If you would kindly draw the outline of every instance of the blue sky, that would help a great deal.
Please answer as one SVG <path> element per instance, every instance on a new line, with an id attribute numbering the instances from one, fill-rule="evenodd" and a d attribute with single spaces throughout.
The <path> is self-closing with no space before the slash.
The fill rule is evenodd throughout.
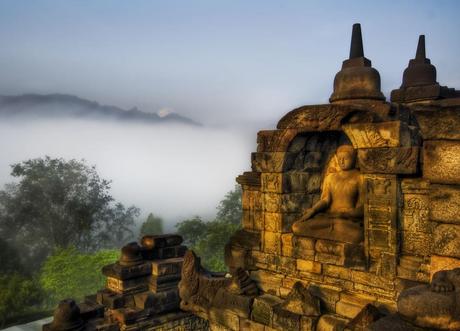
<path id="1" fill-rule="evenodd" d="M 209 124 L 235 124 L 274 121 L 293 108 L 301 105 L 327 102 L 332 90 L 333 77 L 348 54 L 352 23 L 362 23 L 365 53 L 382 76 L 382 89 L 388 98 L 390 90 L 399 87 L 403 71 L 410 58 L 414 57 L 418 35 L 426 33 L 427 55 L 438 70 L 438 81 L 444 85 L 460 88 L 460 1 L 314 1 L 139 1 L 90 1 L 0 0 L 0 94 L 45 93 L 69 93 L 100 102 L 130 108 L 134 106 L 153 112 L 166 108 Z"/>

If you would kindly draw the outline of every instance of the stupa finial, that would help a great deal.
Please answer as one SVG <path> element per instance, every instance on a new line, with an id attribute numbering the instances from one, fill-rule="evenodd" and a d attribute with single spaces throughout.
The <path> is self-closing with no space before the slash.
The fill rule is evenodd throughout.
<path id="1" fill-rule="evenodd" d="M 354 25 L 353 23 L 352 34 L 350 50 L 350 54 L 349 58 L 351 59 L 355 58 L 364 57 L 363 45 L 361 29 L 361 25 L 359 23 L 355 23 Z"/>
<path id="2" fill-rule="evenodd" d="M 425 39 L 425 35 L 420 35 L 419 38 L 417 48 L 416 55 L 415 59 L 426 59 Z"/>

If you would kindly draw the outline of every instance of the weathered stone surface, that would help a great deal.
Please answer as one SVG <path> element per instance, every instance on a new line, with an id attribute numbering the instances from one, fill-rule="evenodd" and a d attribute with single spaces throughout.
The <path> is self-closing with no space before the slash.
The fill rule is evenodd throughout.
<path id="1" fill-rule="evenodd" d="M 102 268 L 102 273 L 107 277 L 115 278 L 121 280 L 126 280 L 140 277 L 149 275 L 151 272 L 151 267 L 149 263 L 142 263 L 137 265 L 131 266 L 122 266 L 117 262 L 112 264 L 107 265 Z"/>
<path id="2" fill-rule="evenodd" d="M 310 260 L 314 258 L 315 252 L 315 244 L 316 240 L 312 238 L 293 236 L 293 240 L 294 254 L 295 257 L 307 260 Z"/>
<path id="3" fill-rule="evenodd" d="M 260 296 L 255 298 L 254 301 L 251 315 L 251 319 L 256 322 L 269 326 L 272 326 L 273 311 L 274 307 L 281 304 L 284 301 L 276 296 L 265 294 Z"/>
<path id="4" fill-rule="evenodd" d="M 263 197 L 261 192 L 256 190 L 243 190 L 242 195 L 242 209 L 244 210 L 248 210 L 261 211 L 263 208 Z"/>
<path id="5" fill-rule="evenodd" d="M 254 300 L 252 296 L 241 295 L 232 293 L 223 288 L 219 288 L 212 302 L 212 306 L 231 311 L 233 313 L 243 318 L 249 318 L 253 301 Z"/>
<path id="6" fill-rule="evenodd" d="M 160 276 L 167 275 L 180 274 L 181 272 L 182 265 L 183 261 L 183 258 L 171 258 L 173 259 L 168 259 L 152 261 L 151 264 L 152 275 Z"/>
<path id="7" fill-rule="evenodd" d="M 263 324 L 257 323 L 248 319 L 242 318 L 240 318 L 240 331 L 264 331 L 264 326 Z"/>
<path id="8" fill-rule="evenodd" d="M 235 270 L 239 268 L 247 268 L 249 263 L 248 258 L 249 254 L 249 250 L 246 248 L 244 248 L 226 243 L 224 250 L 224 258 L 225 264 L 229 267 L 230 271 Z"/>
<path id="9" fill-rule="evenodd" d="M 228 310 L 212 307 L 209 311 L 209 316 L 210 320 L 222 325 L 233 331 L 238 331 L 239 329 L 239 319 L 238 315 L 235 314 Z"/>
<path id="10" fill-rule="evenodd" d="M 457 268 L 460 268 L 460 259 L 453 258 L 434 255 L 432 255 L 430 261 L 430 280 L 436 272 L 443 270 L 449 270 Z"/>
<path id="11" fill-rule="evenodd" d="M 297 259 L 297 269 L 300 271 L 309 272 L 314 273 L 321 274 L 322 268 L 322 267 L 321 263 L 316 262 L 309 260 L 307 260 Z"/>
<path id="12" fill-rule="evenodd" d="M 257 284 L 260 289 L 264 292 L 268 293 L 272 295 L 279 295 L 279 288 L 281 287 L 284 276 L 280 274 L 273 272 L 262 270 L 257 270 L 250 273 L 251 277 Z"/>
<path id="13" fill-rule="evenodd" d="M 421 282 L 428 282 L 430 278 L 429 271 L 429 258 L 410 255 L 401 255 L 400 258 L 399 264 L 397 268 L 397 273 L 398 277 L 414 281 Z"/>
<path id="14" fill-rule="evenodd" d="M 424 141 L 423 158 L 424 163 L 423 168 L 423 177 L 429 180 L 433 183 L 446 184 L 460 184 L 460 142 L 454 141 L 438 140 L 440 141 Z"/>
<path id="15" fill-rule="evenodd" d="M 460 327 L 460 316 L 458 313 L 458 292 L 454 290 L 460 285 L 460 269 L 445 271 L 441 271 L 435 274 L 430 285 L 421 285 L 404 290 L 400 295 L 398 299 L 398 311 L 405 319 L 420 327 L 448 330 L 458 330 Z"/>
<path id="16" fill-rule="evenodd" d="M 460 189 L 457 187 L 446 185 L 430 185 L 430 209 L 430 219 L 436 221 L 445 223 L 460 224 Z"/>
<path id="17" fill-rule="evenodd" d="M 264 231 L 262 234 L 263 240 L 263 251 L 267 253 L 272 254 L 280 255 L 281 253 L 281 233 L 275 232 Z"/>
<path id="18" fill-rule="evenodd" d="M 283 309 L 279 306 L 275 306 L 273 312 L 272 327 L 277 330 L 296 331 L 300 329 L 300 315 L 291 312 Z"/>
<path id="19" fill-rule="evenodd" d="M 367 236 L 365 236 L 365 245 L 371 271 L 389 277 L 393 277 L 396 272 L 396 259 L 398 248 L 398 233 L 397 216 L 399 211 L 398 204 L 399 199 L 398 194 L 398 183 L 395 175 L 365 175 L 365 184 L 366 190 L 364 214 L 365 212 L 365 228 L 367 231 Z"/>
<path id="20" fill-rule="evenodd" d="M 285 233 L 281 235 L 281 254 L 284 256 L 292 257 L 294 252 L 293 245 L 293 234 L 291 233 Z"/>
<path id="21" fill-rule="evenodd" d="M 279 194 L 275 193 L 264 193 L 264 211 L 268 212 L 277 213 L 301 213 L 312 205 L 313 198 L 313 194 L 301 193 Z"/>
<path id="22" fill-rule="evenodd" d="M 333 264 L 343 266 L 359 266 L 363 267 L 365 263 L 364 251 L 364 247 L 362 245 L 358 245 L 331 241 L 327 240 L 317 240 L 315 244 L 315 249 L 316 253 L 315 257 L 315 261 L 317 261 L 328 264 Z"/>
<path id="23" fill-rule="evenodd" d="M 146 235 L 142 237 L 141 242 L 142 246 L 148 249 L 150 249 L 168 247 L 181 245 L 183 241 L 183 239 L 180 235 L 172 234 L 165 234 L 163 235 Z"/>
<path id="24" fill-rule="evenodd" d="M 285 173 L 261 173 L 261 188 L 263 192 L 278 193 L 315 193 L 319 192 L 321 183 L 321 174 L 317 172 L 292 171 Z"/>
<path id="25" fill-rule="evenodd" d="M 458 109 L 442 109 L 440 106 L 433 110 L 418 110 L 414 112 L 423 138 L 425 140 L 437 140 L 441 139 L 452 140 L 460 140 L 460 113 Z"/>
<path id="26" fill-rule="evenodd" d="M 298 134 L 299 130 L 297 129 L 286 129 L 284 130 L 262 130 L 257 133 L 257 144 L 258 142 L 257 152 L 284 152 L 288 150 L 289 145 L 295 136 Z"/>
<path id="27" fill-rule="evenodd" d="M 369 326 L 368 329 L 370 331 L 421 331 L 425 330 L 412 325 L 408 322 L 403 320 L 399 314 L 391 314 L 382 318 L 381 318 L 374 323 Z"/>
<path id="28" fill-rule="evenodd" d="M 352 276 L 351 275 L 351 271 L 350 269 L 345 267 L 326 264 L 322 265 L 323 270 L 323 274 L 330 277 L 347 280 L 350 280 Z"/>
<path id="29" fill-rule="evenodd" d="M 440 224 L 435 228 L 434 233 L 433 252 L 438 255 L 454 257 L 460 258 L 460 225 Z"/>
<path id="30" fill-rule="evenodd" d="M 296 221 L 301 217 L 301 213 L 278 213 L 264 212 L 264 230 L 272 232 L 282 232 L 284 233 L 292 231 L 292 224 Z"/>
<path id="31" fill-rule="evenodd" d="M 343 126 L 343 129 L 352 142 L 355 148 L 375 148 L 392 147 L 411 146 L 411 141 L 410 132 L 407 126 L 403 123 L 399 121 L 392 121 L 392 122 L 348 124 Z"/>
<path id="32" fill-rule="evenodd" d="M 280 172 L 284 172 L 289 170 L 292 168 L 295 157 L 294 153 L 282 152 L 268 152 L 258 153 L 251 153 L 252 167 L 252 171 L 265 173 L 266 172 L 274 172 L 272 173 Z"/>
<path id="33" fill-rule="evenodd" d="M 332 314 L 324 314 L 319 319 L 316 327 L 316 331 L 340 331 L 344 330 L 345 327 L 349 320 L 340 316 Z"/>
<path id="34" fill-rule="evenodd" d="M 261 236 L 260 232 L 243 230 L 238 230 L 230 237 L 229 242 L 232 246 L 236 246 L 249 249 L 260 249 L 261 247 Z"/>
<path id="35" fill-rule="evenodd" d="M 149 284 L 150 276 L 144 276 L 140 277 L 126 280 L 122 280 L 112 277 L 107 277 L 106 281 L 106 285 L 108 289 L 117 293 L 133 293 L 148 290 Z"/>
<path id="36" fill-rule="evenodd" d="M 293 287 L 291 291 L 288 295 L 283 303 L 281 304 L 281 308 L 292 313 L 300 315 L 311 316 L 318 316 L 321 314 L 320 307 L 320 302 L 318 298 L 312 295 L 308 289 L 300 282 L 296 282 Z"/>
<path id="37" fill-rule="evenodd" d="M 332 104 L 327 104 L 323 105 L 318 105 L 304 106 L 293 110 L 284 116 L 278 123 L 277 128 L 280 129 L 297 128 L 306 131 L 323 131 L 340 130 L 343 122 L 347 117 L 351 122 L 352 119 L 372 122 L 377 116 L 372 111 L 368 111 L 365 109 L 360 110 L 358 104 L 353 107 L 344 105 Z"/>
<path id="38" fill-rule="evenodd" d="M 419 147 L 401 147 L 397 148 L 374 148 L 358 149 L 358 163 L 361 171 L 365 173 L 401 174 L 413 174 L 417 172 L 418 159 L 419 155 Z"/>
<path id="39" fill-rule="evenodd" d="M 376 307 L 368 303 L 357 316 L 346 325 L 346 328 L 351 330 L 358 331 L 364 331 L 373 323 L 379 319 L 383 316 Z"/>
<path id="40" fill-rule="evenodd" d="M 335 287 L 324 285 L 319 285 L 309 284 L 308 288 L 312 294 L 320 299 L 321 303 L 321 307 L 324 307 L 328 311 L 335 311 L 336 304 L 340 299 L 340 294 L 343 289 Z"/>

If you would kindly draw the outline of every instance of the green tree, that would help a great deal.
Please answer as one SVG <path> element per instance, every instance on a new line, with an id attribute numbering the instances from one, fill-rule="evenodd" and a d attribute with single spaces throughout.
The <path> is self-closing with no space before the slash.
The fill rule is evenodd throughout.
<path id="1" fill-rule="evenodd" d="M 233 224 L 237 225 L 241 223 L 242 213 L 242 191 L 240 186 L 236 184 L 234 190 L 228 192 L 223 200 L 221 200 L 217 209 L 218 210 L 216 218 L 223 221 Z"/>
<path id="2" fill-rule="evenodd" d="M 80 300 L 86 295 L 91 294 L 104 287 L 105 281 L 105 277 L 101 272 L 101 268 L 106 265 L 115 262 L 119 256 L 119 250 L 102 250 L 95 253 L 82 253 L 72 246 L 64 249 L 57 249 L 54 254 L 48 257 L 41 268 L 40 275 L 40 284 L 47 294 L 47 306 L 53 306 L 60 300 L 67 298 L 72 298 L 76 300 Z"/>
<path id="3" fill-rule="evenodd" d="M 0 328 L 3 327 L 8 319 L 15 317 L 29 311 L 35 307 L 39 306 L 43 299 L 43 293 L 37 281 L 31 278 L 15 273 L 14 274 L 4 275 L 0 275 Z"/>
<path id="4" fill-rule="evenodd" d="M 163 219 L 160 217 L 155 216 L 151 213 L 150 213 L 147 218 L 145 222 L 142 225 L 140 230 L 140 234 L 141 236 L 148 235 L 153 235 L 162 234 L 163 232 Z"/>
<path id="5" fill-rule="evenodd" d="M 191 219 L 185 220 L 176 224 L 177 232 L 183 236 L 186 244 L 192 249 L 202 258 L 202 262 L 205 267 L 214 271 L 226 271 L 226 267 L 224 261 L 224 247 L 230 237 L 240 226 L 242 212 L 241 205 L 241 198 L 242 192 L 239 187 L 235 187 L 235 190 L 228 192 L 219 204 L 217 208 L 217 215 L 215 219 L 209 222 L 205 222 L 198 216 Z"/>
<path id="6" fill-rule="evenodd" d="M 12 176 L 18 179 L 17 183 L 7 184 L 4 190 L 0 192 L 0 238 L 9 238 L 9 244 L 21 247 L 21 256 L 26 260 L 23 264 L 31 270 L 37 269 L 47 256 L 57 248 L 62 248 L 74 246 L 83 251 L 93 251 L 97 249 L 118 245 L 133 236 L 131 228 L 134 224 L 134 218 L 138 216 L 139 210 L 135 207 L 126 208 L 121 204 L 117 204 L 109 193 L 110 181 L 100 178 L 94 166 L 89 166 L 83 161 L 46 158 L 33 159 L 12 165 Z"/>

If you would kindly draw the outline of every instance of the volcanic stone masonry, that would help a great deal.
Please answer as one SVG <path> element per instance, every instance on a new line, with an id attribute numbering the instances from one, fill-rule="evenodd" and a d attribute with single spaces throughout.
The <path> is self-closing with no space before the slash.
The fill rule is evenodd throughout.
<path id="1" fill-rule="evenodd" d="M 241 228 L 232 235 L 225 248 L 225 260 L 229 274 L 214 273 L 204 269 L 195 253 L 182 246 L 182 238 L 176 235 L 143 237 L 140 247 L 136 242 L 125 246 L 117 263 L 104 267 L 103 272 L 107 277 L 107 288 L 77 305 L 73 300 L 64 300 L 56 310 L 54 320 L 44 330 L 249 330 L 321 331 L 334 330 L 460 330 L 460 91 L 440 85 L 436 80 L 436 69 L 426 56 L 424 36 L 420 36 L 415 57 L 404 71 L 401 87 L 391 92 L 391 102 L 386 102 L 380 88 L 380 75 L 364 55 L 360 24 L 354 24 L 349 59 L 345 60 L 336 76 L 329 104 L 305 106 L 295 109 L 280 119 L 276 129 L 260 131 L 257 137 L 257 151 L 251 155 L 251 171 L 236 177 L 243 190 Z"/>

